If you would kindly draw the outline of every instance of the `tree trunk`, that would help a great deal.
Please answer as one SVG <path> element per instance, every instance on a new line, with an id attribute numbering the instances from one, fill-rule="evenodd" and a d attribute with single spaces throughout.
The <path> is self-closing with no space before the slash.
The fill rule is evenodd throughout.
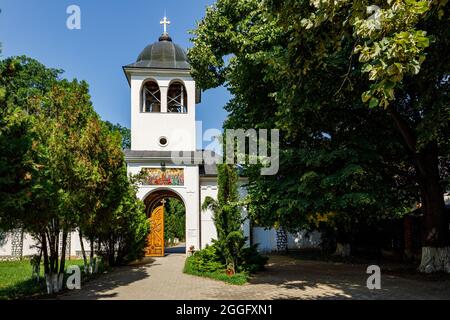
<path id="1" fill-rule="evenodd" d="M 47 289 L 49 294 L 58 293 L 62 288 L 64 273 L 59 273 L 59 239 L 60 231 L 57 221 L 54 221 L 52 227 L 48 230 L 47 234 L 48 240 L 50 244 L 50 273 L 46 275 L 46 279 Z M 65 244 L 67 240 L 62 244 L 65 245 Z"/>
<path id="2" fill-rule="evenodd" d="M 96 253 L 97 251 L 96 263 L 94 271 L 94 273 L 98 273 L 98 267 L 100 262 L 102 258 L 101 257 L 101 252 L 102 248 L 101 247 L 101 242 L 99 238 L 98 240 L 97 245 L 97 249 Z"/>
<path id="3" fill-rule="evenodd" d="M 94 240 L 92 237 L 90 240 L 90 254 L 89 269 L 89 273 L 92 274 L 94 273 L 95 265 L 96 261 L 95 260 L 94 254 L 95 248 L 94 250 L 95 244 Z"/>
<path id="4" fill-rule="evenodd" d="M 48 274 L 50 271 L 48 254 L 47 241 L 45 233 L 42 233 L 41 236 L 42 247 L 42 251 L 44 258 L 44 274 Z"/>
<path id="5" fill-rule="evenodd" d="M 79 231 L 79 236 L 81 249 L 84 263 L 84 273 L 87 274 L 87 264 L 88 266 L 86 254 L 84 246 L 82 232 L 80 228 Z"/>
<path id="6" fill-rule="evenodd" d="M 419 268 L 419 271 L 427 273 L 432 273 L 438 271 L 442 271 L 450 273 L 450 246 L 444 247 L 422 247 L 422 253 L 421 264 Z"/>
<path id="7" fill-rule="evenodd" d="M 58 270 L 57 271 L 58 261 L 58 251 L 56 247 L 56 254 L 55 251 L 55 242 L 57 238 L 53 235 L 51 230 L 47 230 L 47 232 L 43 234 L 43 244 L 44 256 L 45 276 L 45 281 L 48 294 L 53 294 L 59 291 Z"/>
<path id="8" fill-rule="evenodd" d="M 33 274 L 31 275 L 36 275 L 36 280 L 38 285 L 40 281 L 40 266 L 42 258 L 42 254 L 43 250 L 42 247 L 42 243 L 41 246 L 39 249 L 39 254 L 34 256 L 31 261 L 32 261 L 33 265 Z"/>
<path id="9" fill-rule="evenodd" d="M 54 292 L 54 284 L 52 278 L 53 265 L 51 255 L 51 243 L 49 243 L 48 238 L 46 232 L 41 233 L 42 241 L 42 247 L 44 258 L 44 278 L 46 285 L 48 295 L 49 294 L 53 294 Z M 50 252 L 50 257 L 49 254 L 49 250 Z"/>
<path id="10" fill-rule="evenodd" d="M 68 233 L 67 230 L 63 229 L 62 242 L 61 255 L 60 268 L 59 273 L 64 273 L 65 271 L 65 262 L 66 250 Z"/>
<path id="11" fill-rule="evenodd" d="M 388 110 L 391 115 L 398 130 L 402 136 L 405 144 L 405 148 L 407 152 L 414 161 L 414 166 L 416 170 L 416 175 L 420 190 L 423 215 L 423 234 L 422 259 L 419 268 L 420 272 L 430 272 L 443 271 L 450 272 L 449 220 L 446 214 L 443 189 L 440 184 L 440 178 L 438 154 L 438 145 L 436 141 L 430 142 L 418 152 L 417 139 L 414 130 L 410 127 L 408 123 L 397 111 L 394 107 L 389 106 Z"/>
<path id="12" fill-rule="evenodd" d="M 449 234 L 449 223 L 445 208 L 444 193 L 440 184 L 440 180 L 437 151 L 437 147 L 431 146 L 417 156 L 417 166 L 420 173 L 420 185 L 423 216 L 423 234 L 422 257 L 419 269 L 422 272 L 430 273 L 438 271 L 444 271 L 450 273 L 450 257 Z"/>
<path id="13" fill-rule="evenodd" d="M 58 287 L 57 290 L 60 291 L 63 289 L 63 282 L 65 271 L 65 262 L 66 250 L 68 233 L 66 229 L 64 228 L 62 232 L 62 243 L 61 254 L 61 258 L 57 282 Z"/>

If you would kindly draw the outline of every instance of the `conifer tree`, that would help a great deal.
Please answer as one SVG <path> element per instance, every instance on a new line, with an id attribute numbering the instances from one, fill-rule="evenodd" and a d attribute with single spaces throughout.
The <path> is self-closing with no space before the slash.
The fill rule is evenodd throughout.
<path id="1" fill-rule="evenodd" d="M 239 198 L 237 183 L 238 181 L 238 175 L 236 169 L 233 165 L 226 164 L 218 165 L 218 201 L 208 196 L 205 200 L 202 206 L 203 211 L 209 209 L 213 212 L 213 219 L 217 232 L 217 239 L 213 242 L 218 248 L 217 252 L 222 253 L 228 272 L 234 274 L 239 267 L 239 262 L 246 242 L 241 225 L 243 221 L 240 208 L 238 204 Z"/>

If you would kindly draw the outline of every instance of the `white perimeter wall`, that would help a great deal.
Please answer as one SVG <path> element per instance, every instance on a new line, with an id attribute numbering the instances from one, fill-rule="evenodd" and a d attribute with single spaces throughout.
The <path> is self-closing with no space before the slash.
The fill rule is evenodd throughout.
<path id="1" fill-rule="evenodd" d="M 217 234 L 215 226 L 212 217 L 212 213 L 209 209 L 205 211 L 201 212 L 201 246 L 203 249 L 206 245 L 211 244 L 212 240 L 217 238 Z M 202 205 L 206 198 L 207 197 L 211 197 L 217 200 L 218 190 L 217 178 L 207 178 L 205 177 L 201 179 L 200 185 L 201 189 L 201 197 L 200 202 Z M 243 224 L 243 228 L 244 236 L 248 238 L 247 244 L 251 243 L 250 242 L 250 224 L 247 218 Z M 247 193 L 246 189 L 241 186 L 246 182 L 243 178 L 240 182 L 241 187 L 239 189 L 239 193 L 241 198 L 245 197 Z M 244 208 L 242 215 L 246 217 L 247 213 Z"/>
<path id="2" fill-rule="evenodd" d="M 201 246 L 203 249 L 206 245 L 211 244 L 212 240 L 217 238 L 217 234 L 212 217 L 212 213 L 209 209 L 205 211 L 201 212 Z M 213 178 L 203 178 L 201 181 L 201 197 L 200 202 L 202 205 L 206 198 L 207 197 L 211 197 L 217 200 L 218 188 L 217 183 L 217 179 Z"/>
<path id="3" fill-rule="evenodd" d="M 259 251 L 266 252 L 273 252 L 277 251 L 277 243 L 276 230 L 274 229 L 265 230 L 264 228 L 258 227 L 252 227 L 252 242 L 255 244 L 259 244 L 258 247 Z M 309 233 L 304 231 L 302 231 L 294 234 L 290 233 L 288 235 L 288 248 L 291 249 L 318 248 L 321 240 L 320 233 L 314 232 Z"/>
<path id="4" fill-rule="evenodd" d="M 79 239 L 79 235 L 77 231 L 71 233 L 70 245 L 67 255 L 70 255 L 72 257 L 77 257 L 75 256 L 81 257 L 81 244 Z M 29 234 L 24 234 L 23 243 L 23 249 L 22 256 L 30 256 L 38 254 L 38 250 L 34 246 L 37 244 Z M 12 255 L 12 235 L 9 233 L 3 246 L 0 246 L 0 257 L 8 257 Z M 83 240 L 85 251 L 89 252 L 90 248 L 89 241 Z"/>

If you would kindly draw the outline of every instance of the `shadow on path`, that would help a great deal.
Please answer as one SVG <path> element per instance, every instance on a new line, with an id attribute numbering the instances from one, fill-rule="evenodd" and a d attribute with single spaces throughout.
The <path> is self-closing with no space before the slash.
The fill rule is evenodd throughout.
<path id="1" fill-rule="evenodd" d="M 125 299 L 130 300 L 151 299 L 164 300 L 169 299 L 182 300 L 189 299 L 202 300 L 206 299 L 223 300 L 276 299 L 361 299 L 365 300 L 380 299 L 450 299 L 450 280 L 434 281 L 406 278 L 400 275 L 393 275 L 381 266 L 381 290 L 369 290 L 366 285 L 367 278 L 371 275 L 366 273 L 367 265 L 293 259 L 287 256 L 272 255 L 265 271 L 260 272 L 251 278 L 249 285 L 237 286 L 230 285 L 219 281 L 187 275 L 182 272 L 186 255 L 166 252 L 166 257 L 156 258 L 148 258 L 125 267 L 121 267 L 103 275 L 96 279 L 83 285 L 82 290 L 78 292 L 69 292 L 58 299 L 90 300 L 97 299 Z M 184 248 L 180 246 L 172 249 L 176 252 Z"/>
<path id="2" fill-rule="evenodd" d="M 177 245 L 172 247 L 166 247 L 164 253 L 165 251 L 165 255 L 176 254 L 185 254 L 186 252 L 186 247 L 184 243 L 181 243 Z"/>
<path id="3" fill-rule="evenodd" d="M 273 285 L 279 289 L 274 291 L 273 299 L 384 299 L 450 299 L 450 291 L 449 282 L 430 282 L 426 283 L 384 273 L 382 267 L 381 280 L 381 290 L 368 290 L 367 285 L 367 279 L 370 275 L 366 273 L 367 265 L 356 265 L 340 263 L 313 261 L 300 261 L 281 256 L 271 256 L 267 270 L 255 275 L 249 282 L 253 285 Z"/>
<path id="4" fill-rule="evenodd" d="M 127 266 L 119 267 L 103 274 L 99 275 L 99 278 L 82 284 L 82 289 L 83 293 L 81 296 L 77 291 L 69 292 L 56 298 L 62 300 L 68 299 L 71 300 L 94 300 L 112 298 L 116 297 L 118 293 L 105 293 L 117 288 L 129 285 L 140 280 L 151 277 L 148 271 L 153 267 L 160 265 L 155 263 L 155 259 L 149 258 L 144 258 L 143 260 L 134 262 Z"/>

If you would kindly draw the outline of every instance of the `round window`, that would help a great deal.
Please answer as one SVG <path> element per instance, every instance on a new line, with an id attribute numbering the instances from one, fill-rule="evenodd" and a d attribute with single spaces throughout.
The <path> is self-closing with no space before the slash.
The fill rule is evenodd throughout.
<path id="1" fill-rule="evenodd" d="M 161 137 L 160 139 L 159 137 L 159 142 L 160 146 L 163 146 L 164 147 L 168 145 L 168 141 L 166 137 Z"/>

